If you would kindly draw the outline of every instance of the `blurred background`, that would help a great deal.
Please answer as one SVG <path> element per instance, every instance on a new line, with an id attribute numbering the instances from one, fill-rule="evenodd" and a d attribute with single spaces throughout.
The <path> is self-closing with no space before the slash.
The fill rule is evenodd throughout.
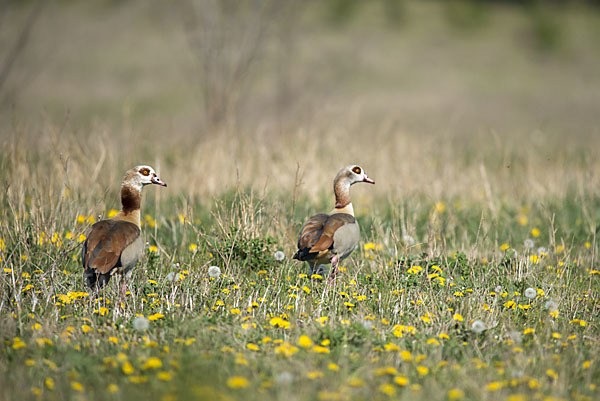
<path id="1" fill-rule="evenodd" d="M 418 194 L 429 199 L 466 199 L 517 204 L 568 192 L 597 194 L 600 138 L 600 10 L 598 1 L 479 1 L 339 0 L 315 1 L 268 0 L 96 1 L 4 1 L 0 4 L 0 131 L 2 176 L 9 195 L 28 192 L 27 182 L 46 188 L 49 199 L 67 191 L 115 195 L 124 170 L 142 162 L 156 167 L 169 185 L 169 197 L 183 194 L 191 199 L 205 199 L 239 186 L 272 193 L 331 196 L 331 182 L 339 167 L 358 162 L 378 184 L 353 191 L 363 204 L 372 198 L 389 200 Z"/>

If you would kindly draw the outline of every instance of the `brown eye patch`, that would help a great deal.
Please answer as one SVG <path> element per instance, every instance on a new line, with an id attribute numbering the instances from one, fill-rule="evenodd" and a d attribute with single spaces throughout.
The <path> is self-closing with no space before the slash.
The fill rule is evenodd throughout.
<path id="1" fill-rule="evenodd" d="M 357 174 L 361 174 L 361 168 L 357 166 L 353 168 L 352 171 Z"/>
<path id="2" fill-rule="evenodd" d="M 138 171 L 142 174 L 142 175 L 147 176 L 150 174 L 150 170 L 147 168 L 143 168 Z"/>

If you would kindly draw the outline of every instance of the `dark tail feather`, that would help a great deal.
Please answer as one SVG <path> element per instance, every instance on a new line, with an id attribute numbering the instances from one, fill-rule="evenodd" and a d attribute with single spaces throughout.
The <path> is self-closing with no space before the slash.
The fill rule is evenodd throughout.
<path id="1" fill-rule="evenodd" d="M 308 261 L 314 258 L 318 253 L 319 252 L 310 252 L 310 248 L 299 249 L 298 252 L 292 258 L 300 261 Z"/>

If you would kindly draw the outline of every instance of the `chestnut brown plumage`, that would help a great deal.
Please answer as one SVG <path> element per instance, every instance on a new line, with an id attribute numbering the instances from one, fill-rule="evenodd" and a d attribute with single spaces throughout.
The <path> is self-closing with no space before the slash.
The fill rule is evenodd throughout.
<path id="1" fill-rule="evenodd" d="M 137 166 L 127 171 L 123 180 L 121 188 L 121 196 L 122 210 L 110 219 L 99 221 L 91 227 L 82 248 L 82 262 L 84 270 L 83 275 L 89 288 L 101 288 L 109 281 L 112 274 L 117 273 L 129 273 L 136 265 L 143 252 L 144 244 L 141 234 L 140 215 L 141 193 L 143 186 L 150 184 L 166 186 L 158 177 L 152 168 L 148 166 Z M 122 297 L 125 292 L 125 284 L 122 285 Z"/>
<path id="2" fill-rule="evenodd" d="M 356 165 L 351 165 L 340 170 L 334 180 L 334 191 L 336 199 L 335 207 L 330 214 L 318 214 L 310 218 L 301 228 L 298 239 L 298 251 L 293 258 L 308 263 L 313 274 L 318 272 L 319 265 L 331 263 L 332 267 L 330 277 L 334 277 L 337 264 L 354 250 L 358 244 L 360 234 L 358 223 L 355 219 L 349 191 L 352 184 L 359 182 L 375 183 L 369 178 L 361 167 Z"/>

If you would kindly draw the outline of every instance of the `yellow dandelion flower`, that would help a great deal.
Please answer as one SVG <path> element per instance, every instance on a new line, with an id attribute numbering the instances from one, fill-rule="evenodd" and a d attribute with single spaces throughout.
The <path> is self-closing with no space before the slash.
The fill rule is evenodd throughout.
<path id="1" fill-rule="evenodd" d="M 326 354 L 330 353 L 330 351 L 327 347 L 316 345 L 312 348 L 312 350 L 313 352 L 318 353 L 322 353 Z"/>
<path id="2" fill-rule="evenodd" d="M 107 391 L 110 393 L 116 393 L 118 390 L 119 389 L 117 385 L 115 384 L 109 384 L 107 388 Z"/>
<path id="3" fill-rule="evenodd" d="M 248 343 L 247 345 L 247 349 L 254 351 L 259 351 L 260 349 L 261 348 L 257 345 L 252 343 Z"/>
<path id="4" fill-rule="evenodd" d="M 396 394 L 396 388 L 392 385 L 388 383 L 384 383 L 379 386 L 379 390 L 383 393 L 389 396 L 392 396 Z"/>
<path id="5" fill-rule="evenodd" d="M 145 370 L 152 369 L 156 369 L 162 367 L 162 362 L 159 358 L 155 357 L 151 357 L 144 363 L 143 368 Z"/>
<path id="6" fill-rule="evenodd" d="M 233 389 L 244 388 L 248 388 L 249 384 L 248 380 L 243 377 L 237 376 L 236 376 L 229 378 L 227 381 L 227 386 Z"/>
<path id="7" fill-rule="evenodd" d="M 501 389 L 504 387 L 504 383 L 499 381 L 493 381 L 495 382 L 490 382 L 486 387 L 487 390 L 490 391 L 496 391 Z"/>
<path id="8" fill-rule="evenodd" d="M 51 378 L 46 378 L 44 384 L 45 382 L 45 386 L 50 390 L 53 390 L 55 386 L 55 383 L 53 379 Z"/>
<path id="9" fill-rule="evenodd" d="M 196 244 L 193 243 L 188 246 L 189 251 L 193 252 L 197 250 L 198 247 L 197 244 Z"/>
<path id="10" fill-rule="evenodd" d="M 151 253 L 158 253 L 158 247 L 154 245 L 150 245 L 152 246 L 149 246 L 148 251 Z"/>
<path id="11" fill-rule="evenodd" d="M 447 394 L 448 399 L 452 401 L 457 400 L 463 399 L 465 395 L 463 391 L 460 389 L 454 388 L 450 390 L 449 390 Z"/>
<path id="12" fill-rule="evenodd" d="M 324 376 L 323 372 L 319 371 L 310 371 L 308 372 L 307 373 L 307 378 L 314 380 L 315 379 L 321 378 Z"/>
<path id="13" fill-rule="evenodd" d="M 348 380 L 348 385 L 352 387 L 363 387 L 367 384 L 361 379 L 356 377 L 353 377 Z"/>
<path id="14" fill-rule="evenodd" d="M 82 384 L 81 383 L 76 381 L 72 381 L 71 384 L 71 388 L 76 391 L 81 392 L 83 392 L 84 388 Z"/>
<path id="15" fill-rule="evenodd" d="M 418 366 L 417 367 L 417 373 L 418 371 L 419 375 L 424 376 L 428 374 L 429 373 L 429 369 L 428 368 L 421 365 L 420 365 Z"/>
<path id="16" fill-rule="evenodd" d="M 18 349 L 26 347 L 26 343 L 22 341 L 19 337 L 14 337 L 13 339 L 13 343 L 12 348 L 14 349 Z"/>
<path id="17" fill-rule="evenodd" d="M 147 382 L 147 380 L 148 380 L 146 376 L 138 375 L 132 375 L 134 376 L 129 376 L 129 382 L 136 384 L 139 384 Z"/>
<path id="18" fill-rule="evenodd" d="M 148 320 L 152 321 L 156 321 L 156 320 L 164 318 L 164 315 L 161 313 L 155 313 L 155 314 L 148 316 Z"/>
<path id="19" fill-rule="evenodd" d="M 126 361 L 125 361 L 122 366 L 122 372 L 127 375 L 131 375 L 134 371 L 134 369 L 130 362 Z"/>
<path id="20" fill-rule="evenodd" d="M 460 322 L 463 322 L 463 316 L 457 313 L 455 315 L 454 313 L 453 320 Z"/>
<path id="21" fill-rule="evenodd" d="M 519 225 L 523 226 L 527 225 L 528 221 L 528 218 L 524 215 L 520 215 L 517 217 L 517 221 Z"/>
<path id="22" fill-rule="evenodd" d="M 389 352 L 400 351 L 400 347 L 397 345 L 393 343 L 388 343 L 384 345 L 385 350 Z"/>
<path id="23" fill-rule="evenodd" d="M 284 318 L 278 317 L 274 317 L 270 320 L 270 324 L 275 327 L 286 328 L 287 328 L 290 326 L 290 322 L 283 319 Z"/>
<path id="24" fill-rule="evenodd" d="M 299 345 L 304 348 L 309 348 L 313 345 L 313 341 L 307 336 L 305 335 L 303 335 L 299 337 L 298 341 L 298 345 Z"/>
<path id="25" fill-rule="evenodd" d="M 300 350 L 286 341 L 274 349 L 275 354 L 279 355 L 283 355 L 287 357 L 291 356 Z"/>
<path id="26" fill-rule="evenodd" d="M 340 367 L 336 364 L 332 362 L 328 364 L 328 369 L 334 371 L 339 371 Z"/>
<path id="27" fill-rule="evenodd" d="M 171 381 L 172 377 L 172 373 L 166 371 L 162 371 L 158 373 L 157 374 L 157 379 L 163 381 Z"/>
<path id="28" fill-rule="evenodd" d="M 397 374 L 397 370 L 393 367 L 391 366 L 387 366 L 389 367 L 382 367 L 375 370 L 375 375 L 378 376 L 393 375 Z"/>
<path id="29" fill-rule="evenodd" d="M 427 344 L 440 345 L 440 343 L 437 339 L 433 338 L 429 338 L 427 341 Z"/>

